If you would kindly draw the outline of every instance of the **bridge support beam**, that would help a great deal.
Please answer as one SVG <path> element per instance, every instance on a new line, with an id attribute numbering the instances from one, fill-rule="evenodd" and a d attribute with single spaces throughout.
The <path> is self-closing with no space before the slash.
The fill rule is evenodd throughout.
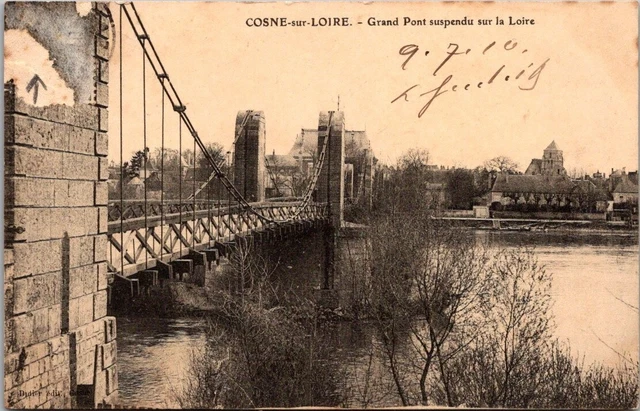
<path id="1" fill-rule="evenodd" d="M 108 171 L 107 148 L 109 55 L 112 47 L 109 4 L 97 3 L 81 14 L 75 2 L 61 3 L 14 2 L 5 6 L 5 78 L 11 81 L 4 85 L 5 108 L 5 272 L 4 278 L 5 318 L 4 368 L 5 372 L 5 406 L 12 409 L 55 408 L 74 408 L 77 404 L 83 387 L 90 386 L 90 405 L 112 400 L 117 393 L 115 318 L 107 316 L 108 283 L 107 270 L 107 235 Z M 20 53 L 23 48 L 43 51 L 43 58 Z M 74 36 L 57 36 L 62 32 L 73 32 Z"/>
<path id="2" fill-rule="evenodd" d="M 265 195 L 265 178 L 266 174 L 265 159 L 265 144 L 266 140 L 265 117 L 263 111 L 254 111 L 250 113 L 247 111 L 241 111 L 237 113 L 236 124 L 236 134 L 237 138 L 234 149 L 234 185 L 246 200 L 250 202 L 259 202 L 264 201 Z M 246 120 L 244 127 L 241 127 L 247 116 L 249 116 Z"/>

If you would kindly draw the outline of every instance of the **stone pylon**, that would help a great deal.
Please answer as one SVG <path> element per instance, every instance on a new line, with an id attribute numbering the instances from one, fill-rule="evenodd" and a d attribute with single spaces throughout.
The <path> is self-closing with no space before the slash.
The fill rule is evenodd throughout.
<path id="1" fill-rule="evenodd" d="M 233 181 L 235 186 L 245 199 L 250 202 L 259 202 L 264 201 L 265 195 L 265 178 L 266 174 L 265 159 L 265 146 L 266 140 L 265 117 L 263 111 L 239 111 L 236 120 L 236 137 L 234 151 L 234 172 Z M 242 128 L 243 121 L 245 124 Z"/>
<path id="2" fill-rule="evenodd" d="M 330 224 L 336 229 L 340 228 L 344 219 L 344 170 L 343 166 L 344 162 L 344 116 L 343 112 L 321 112 L 319 116 L 318 133 L 318 154 L 319 156 L 325 144 L 325 140 L 328 139 L 324 161 L 319 176 L 316 187 L 317 191 L 316 197 L 316 201 L 328 204 Z M 331 124 L 328 123 L 331 116 Z"/>

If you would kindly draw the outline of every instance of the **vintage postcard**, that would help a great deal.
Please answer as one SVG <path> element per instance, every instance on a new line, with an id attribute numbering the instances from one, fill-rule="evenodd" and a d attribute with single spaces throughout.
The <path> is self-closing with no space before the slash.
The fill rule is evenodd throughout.
<path id="1" fill-rule="evenodd" d="M 6 2 L 4 14 L 4 404 L 8 408 L 244 408 L 289 407 L 634 408 L 638 406 L 639 338 L 638 216 L 638 6 L 636 2 L 43 2 Z"/>

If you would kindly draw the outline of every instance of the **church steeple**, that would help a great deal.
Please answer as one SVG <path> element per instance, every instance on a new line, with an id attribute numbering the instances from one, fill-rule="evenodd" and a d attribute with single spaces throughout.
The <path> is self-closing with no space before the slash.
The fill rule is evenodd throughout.
<path id="1" fill-rule="evenodd" d="M 560 150 L 556 144 L 554 139 L 547 147 L 544 151 Z"/>
<path id="2" fill-rule="evenodd" d="M 554 139 L 546 148 L 543 153 L 542 164 L 542 168 L 541 173 L 547 175 L 562 175 L 566 174 L 563 164 L 563 151 L 559 149 Z"/>

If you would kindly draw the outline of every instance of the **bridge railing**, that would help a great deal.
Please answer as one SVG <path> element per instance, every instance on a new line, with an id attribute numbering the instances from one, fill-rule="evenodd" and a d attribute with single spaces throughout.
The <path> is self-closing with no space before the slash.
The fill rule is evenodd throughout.
<path id="1" fill-rule="evenodd" d="M 200 249 L 212 246 L 217 242 L 233 241 L 236 235 L 242 235 L 274 228 L 278 224 L 268 222 L 256 215 L 255 211 L 273 221 L 313 221 L 327 218 L 327 205 L 323 203 L 312 203 L 299 212 L 299 202 L 272 202 L 252 203 L 253 212 L 236 205 L 225 205 L 218 207 L 218 202 L 197 201 L 190 204 L 168 201 L 163 202 L 147 201 L 146 214 L 144 201 L 127 201 L 122 208 L 119 203 L 114 203 L 109 206 L 109 216 L 115 220 L 108 222 L 108 270 L 123 275 L 130 275 L 141 270 L 153 268 L 158 260 L 168 262 L 189 253 L 191 249 Z"/>

